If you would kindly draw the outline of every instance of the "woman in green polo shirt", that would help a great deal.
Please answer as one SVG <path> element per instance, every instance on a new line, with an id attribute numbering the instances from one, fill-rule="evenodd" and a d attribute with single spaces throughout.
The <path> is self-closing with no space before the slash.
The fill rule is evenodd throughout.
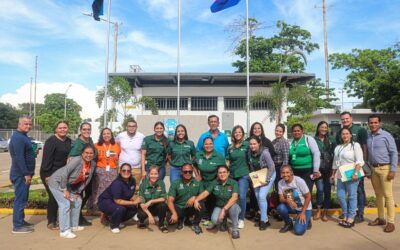
<path id="1" fill-rule="evenodd" d="M 159 179 L 163 181 L 166 173 L 165 168 L 166 159 L 168 144 L 168 139 L 164 136 L 165 126 L 161 121 L 157 121 L 154 126 L 154 134 L 145 137 L 142 144 L 141 150 L 141 154 L 142 180 L 149 174 L 149 167 L 154 165 L 159 168 Z"/>
<path id="2" fill-rule="evenodd" d="M 229 171 L 228 166 L 222 165 L 217 168 L 217 179 L 211 182 L 206 189 L 206 190 L 197 196 L 194 202 L 194 207 L 200 212 L 201 206 L 199 202 L 203 200 L 212 194 L 216 197 L 216 204 L 213 210 L 211 218 L 213 223 L 214 224 L 206 229 L 212 229 L 219 224 L 219 231 L 227 231 L 227 216 L 229 216 L 232 222 L 232 238 L 235 239 L 239 238 L 240 236 L 238 228 L 238 222 L 240 211 L 240 206 L 236 203 L 238 199 L 238 186 L 237 182 L 229 177 Z"/>
<path id="3" fill-rule="evenodd" d="M 239 204 L 241 208 L 241 212 L 239 216 L 238 228 L 240 229 L 244 228 L 244 221 L 246 210 L 246 204 L 247 202 L 246 197 L 249 186 L 250 180 L 249 175 L 249 166 L 247 160 L 248 141 L 244 140 L 244 135 L 245 135 L 243 127 L 237 124 L 232 130 L 233 135 L 231 139 L 232 143 L 228 149 L 226 156 L 227 164 L 230 170 L 230 177 L 237 181 L 239 186 Z"/>
<path id="4" fill-rule="evenodd" d="M 181 124 L 176 127 L 175 131 L 174 140 L 170 142 L 168 148 L 167 152 L 169 153 L 167 157 L 170 163 L 170 183 L 172 184 L 173 182 L 181 177 L 181 172 L 180 170 L 183 165 L 188 164 L 192 164 L 196 153 L 196 149 L 194 145 L 193 141 L 189 140 L 186 127 Z"/>
<path id="5" fill-rule="evenodd" d="M 139 187 L 139 196 L 142 197 L 141 203 L 138 210 L 138 217 L 139 221 L 138 228 L 142 229 L 146 227 L 145 223 L 145 219 L 148 218 L 149 224 L 155 224 L 155 220 L 153 215 L 157 215 L 159 219 L 158 224 L 159 229 L 164 233 L 168 233 L 168 227 L 167 229 L 165 218 L 166 218 L 167 206 L 165 202 L 166 200 L 166 192 L 165 185 L 163 181 L 159 179 L 159 171 L 158 166 L 151 166 L 149 170 L 149 176 L 142 181 Z"/>

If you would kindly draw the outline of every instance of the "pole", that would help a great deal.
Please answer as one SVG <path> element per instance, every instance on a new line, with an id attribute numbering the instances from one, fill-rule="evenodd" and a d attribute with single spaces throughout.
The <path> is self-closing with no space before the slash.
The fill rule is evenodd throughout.
<path id="1" fill-rule="evenodd" d="M 329 73 L 328 51 L 328 49 L 327 33 L 326 22 L 326 15 L 327 9 L 326 4 L 326 0 L 323 0 L 323 8 L 322 6 L 323 12 L 323 17 L 324 35 L 324 43 L 325 61 L 325 68 L 326 86 L 326 96 L 329 102 L 330 93 Z"/>
<path id="2" fill-rule="evenodd" d="M 178 40 L 177 59 L 177 118 L 179 124 L 180 112 L 180 69 L 180 57 L 181 39 L 181 0 L 178 0 Z"/>
<path id="3" fill-rule="evenodd" d="M 249 133 L 250 125 L 250 80 L 249 73 L 250 75 L 249 64 L 249 4 L 248 0 L 246 0 L 246 77 L 247 95 L 246 93 L 247 98 L 246 102 L 247 110 L 247 130 Z"/>
<path id="4" fill-rule="evenodd" d="M 113 68 L 113 72 L 116 73 L 117 65 L 117 55 L 118 39 L 119 25 L 116 21 L 114 24 L 114 55 Z M 110 129 L 112 130 L 114 119 L 114 114 L 111 119 L 110 125 Z M 116 104 L 113 100 L 112 102 L 112 110 L 114 110 L 116 105 Z"/>
<path id="5" fill-rule="evenodd" d="M 37 82 L 37 68 L 38 60 L 38 56 L 36 56 L 35 59 L 35 68 L 34 85 L 34 103 L 33 118 L 34 116 L 33 128 L 36 129 L 36 98 Z"/>
<path id="6" fill-rule="evenodd" d="M 33 79 L 31 76 L 30 81 L 30 94 L 29 109 L 29 116 L 32 117 L 32 87 Z"/>
<path id="7" fill-rule="evenodd" d="M 108 89 L 108 72 L 109 54 L 109 44 L 110 26 L 110 21 L 109 23 L 110 18 L 111 0 L 108 0 L 108 14 L 107 20 L 108 20 L 107 24 L 108 30 L 107 28 L 106 47 L 106 53 L 105 72 L 105 85 L 104 108 L 104 120 L 103 127 L 107 127 L 107 107 Z"/>
<path id="8" fill-rule="evenodd" d="M 64 105 L 64 120 L 66 120 L 66 107 L 67 107 L 66 103 L 67 97 L 67 93 L 69 89 L 72 85 L 73 84 L 69 84 L 69 85 L 66 90 L 65 92 Z"/>

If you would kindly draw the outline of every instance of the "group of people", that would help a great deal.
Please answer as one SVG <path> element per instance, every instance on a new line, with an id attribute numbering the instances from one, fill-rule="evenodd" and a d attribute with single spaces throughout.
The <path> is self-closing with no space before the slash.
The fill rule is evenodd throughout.
<path id="1" fill-rule="evenodd" d="M 303 235 L 311 226 L 311 217 L 316 220 L 328 221 L 328 210 L 330 206 L 332 184 L 336 183 L 338 199 L 342 208 L 339 225 L 348 228 L 364 220 L 365 195 L 363 173 L 371 170 L 371 179 L 377 198 L 378 218 L 368 224 L 372 226 L 383 225 L 385 232 L 394 232 L 394 204 L 392 192 L 392 184 L 398 162 L 395 141 L 389 133 L 381 129 L 380 116 L 372 115 L 368 118 L 370 134 L 363 128 L 353 124 L 351 113 L 345 112 L 340 115 L 343 127 L 335 138 L 329 135 L 329 124 L 323 121 L 318 124 L 315 136 L 305 135 L 302 125 L 296 124 L 291 127 L 293 141 L 284 138 L 285 126 L 279 123 L 275 128 L 275 139 L 269 140 L 265 135 L 262 124 L 257 122 L 252 125 L 247 139 L 243 127 L 239 125 L 232 129 L 231 144 L 225 134 L 219 130 L 219 118 L 215 114 L 208 117 L 209 131 L 201 135 L 196 146 L 189 138 L 186 127 L 181 124 L 176 127 L 173 140 L 164 136 L 164 125 L 161 121 L 154 124 L 154 134 L 146 136 L 137 131 L 138 125 L 135 120 L 128 120 L 125 131 L 115 137 L 109 128 L 102 129 L 98 142 L 94 143 L 91 137 L 91 124 L 86 122 L 81 124 L 79 137 L 73 144 L 68 135 L 68 122 L 59 121 L 55 127 L 55 134 L 45 141 L 40 176 L 49 195 L 47 211 L 48 229 L 59 230 L 62 238 L 76 238 L 76 233 L 92 223 L 82 216 L 82 208 L 86 206 L 89 215 L 100 214 L 102 224 L 109 225 L 112 233 L 117 233 L 125 226 L 123 222 L 137 215 L 138 228 L 147 228 L 147 224 L 157 224 L 161 232 L 168 233 L 170 224 L 175 224 L 178 230 L 188 225 L 197 234 L 202 233 L 201 220 L 207 230 L 228 231 L 228 217 L 231 222 L 231 236 L 235 239 L 240 237 L 239 229 L 244 229 L 246 213 L 259 215 L 256 225 L 261 231 L 269 228 L 268 209 L 274 202 L 278 218 L 284 221 L 281 233 L 293 230 L 296 235 Z M 19 119 L 18 128 L 11 138 L 10 151 L 12 162 L 10 177 L 15 189 L 15 196 L 13 220 L 13 233 L 28 233 L 33 231 L 33 226 L 24 220 L 24 209 L 28 198 L 30 182 L 34 173 L 35 159 L 32 147 L 27 135 L 32 126 L 31 118 L 24 116 Z M 252 173 L 266 169 L 265 177 L 259 181 L 260 185 L 253 188 Z M 312 190 L 315 183 L 317 188 L 316 197 L 316 212 L 312 215 Z M 170 167 L 170 187 L 168 191 L 164 182 L 167 163 Z M 340 171 L 344 165 L 350 165 L 350 174 Z M 388 210 L 386 222 L 384 210 L 385 203 Z M 288 214 L 297 214 L 293 220 Z"/>

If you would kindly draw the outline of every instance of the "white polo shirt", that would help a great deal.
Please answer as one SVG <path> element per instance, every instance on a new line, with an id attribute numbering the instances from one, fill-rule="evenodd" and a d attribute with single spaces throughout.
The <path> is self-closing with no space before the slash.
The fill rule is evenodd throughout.
<path id="1" fill-rule="evenodd" d="M 131 135 L 130 137 L 126 131 L 121 133 L 116 137 L 117 144 L 118 142 L 121 148 L 121 152 L 119 158 L 119 166 L 120 166 L 124 163 L 128 163 L 134 168 L 141 168 L 141 147 L 143 140 L 145 136 L 141 133 L 136 131 L 135 135 L 131 137 Z"/>

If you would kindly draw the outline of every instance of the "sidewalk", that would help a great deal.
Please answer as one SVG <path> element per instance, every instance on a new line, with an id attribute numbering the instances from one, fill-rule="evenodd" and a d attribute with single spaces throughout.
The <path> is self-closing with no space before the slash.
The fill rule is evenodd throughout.
<path id="1" fill-rule="evenodd" d="M 399 249 L 400 243 L 399 233 L 400 229 L 400 222 L 396 223 L 397 232 L 391 233 L 384 233 L 381 227 L 369 227 L 366 222 L 357 225 L 351 229 L 340 228 L 335 221 L 323 222 L 313 222 L 313 228 L 302 237 L 296 236 L 292 233 L 282 234 L 278 232 L 283 223 L 271 220 L 272 226 L 265 231 L 259 231 L 250 221 L 246 221 L 246 228 L 241 230 L 241 238 L 233 241 L 228 233 L 214 232 L 207 232 L 203 227 L 204 233 L 196 236 L 187 226 L 181 231 L 176 231 L 170 227 L 171 231 L 167 234 L 162 234 L 154 225 L 147 230 L 139 230 L 132 222 L 118 234 L 112 234 L 108 228 L 101 225 L 98 217 L 93 217 L 93 226 L 86 227 L 84 231 L 77 233 L 78 237 L 71 240 L 59 238 L 58 231 L 51 231 L 46 228 L 47 221 L 44 215 L 27 216 L 27 221 L 35 224 L 35 233 L 15 235 L 11 234 L 12 215 L 0 215 L 0 232 L 2 245 L 1 249 L 10 249 L 14 250 L 25 249 L 55 249 L 59 250 L 68 249 L 157 249 L 163 250 L 172 249 L 209 250 L 216 249 L 220 250 L 231 249 L 255 250 L 260 249 L 288 249 L 292 250 L 309 249 L 361 249 L 365 250 L 394 249 Z M 367 221 L 374 219 L 376 215 L 368 215 Z"/>

